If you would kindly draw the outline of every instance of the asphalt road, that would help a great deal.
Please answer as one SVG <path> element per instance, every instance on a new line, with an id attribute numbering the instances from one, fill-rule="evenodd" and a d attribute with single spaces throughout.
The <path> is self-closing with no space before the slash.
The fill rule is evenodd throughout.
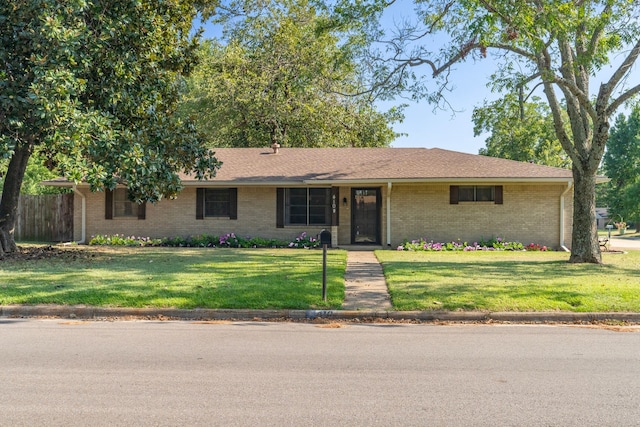
<path id="1" fill-rule="evenodd" d="M 337 325 L 250 322 L 223 324 L 176 322 L 87 322 L 60 320 L 0 320 L 0 426 L 395 426 L 628 426 L 640 424 L 640 330 L 620 331 L 564 326 L 355 324 Z"/>

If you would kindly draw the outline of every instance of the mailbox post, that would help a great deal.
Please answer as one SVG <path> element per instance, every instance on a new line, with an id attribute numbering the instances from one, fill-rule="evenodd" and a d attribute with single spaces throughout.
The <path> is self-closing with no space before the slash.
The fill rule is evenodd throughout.
<path id="1" fill-rule="evenodd" d="M 323 262 L 322 285 L 322 297 L 324 302 L 328 301 L 327 300 L 326 279 L 326 268 L 327 248 L 331 243 L 331 232 L 325 229 L 323 229 L 320 234 L 320 242 L 322 246 L 323 250 Z"/>
<path id="2" fill-rule="evenodd" d="M 613 224 L 607 224 L 606 227 L 608 231 L 608 239 L 611 239 L 611 231 L 613 228 L 614 227 Z"/>

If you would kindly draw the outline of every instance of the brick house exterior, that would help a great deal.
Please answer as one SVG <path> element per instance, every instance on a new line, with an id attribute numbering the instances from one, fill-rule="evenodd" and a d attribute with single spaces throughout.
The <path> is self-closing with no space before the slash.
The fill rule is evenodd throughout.
<path id="1" fill-rule="evenodd" d="M 184 188 L 176 198 L 138 207 L 127 200 L 124 188 L 109 192 L 90 192 L 87 185 L 75 185 L 74 236 L 77 241 L 87 241 L 96 234 L 120 234 L 150 237 L 168 237 L 204 234 L 220 235 L 232 232 L 242 236 L 290 239 L 304 231 L 314 236 L 324 229 L 332 231 L 332 245 L 373 244 L 394 247 L 406 240 L 421 238 L 437 241 L 461 240 L 471 242 L 484 238 L 499 237 L 527 244 L 533 242 L 556 248 L 569 246 L 571 240 L 573 195 L 571 171 L 538 165 L 438 149 L 412 148 L 284 148 L 279 150 L 246 148 L 216 149 L 216 155 L 224 164 L 214 180 L 196 181 L 187 176 L 182 177 Z M 73 186 L 69 182 L 49 181 L 51 185 Z"/>

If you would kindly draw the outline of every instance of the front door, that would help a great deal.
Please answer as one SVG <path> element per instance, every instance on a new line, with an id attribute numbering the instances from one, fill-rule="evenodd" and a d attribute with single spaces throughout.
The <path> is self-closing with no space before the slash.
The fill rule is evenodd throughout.
<path id="1" fill-rule="evenodd" d="M 352 244 L 379 244 L 380 240 L 380 216 L 381 194 L 379 188 L 353 188 L 351 200 L 352 214 L 351 228 L 352 232 Z"/>

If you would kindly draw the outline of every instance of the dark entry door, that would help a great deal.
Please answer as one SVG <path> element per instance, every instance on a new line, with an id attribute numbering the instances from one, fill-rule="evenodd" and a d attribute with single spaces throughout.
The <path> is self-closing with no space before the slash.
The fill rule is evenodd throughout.
<path id="1" fill-rule="evenodd" d="M 380 228 L 380 202 L 381 194 L 379 188 L 353 188 L 351 197 L 352 215 L 351 229 L 352 233 L 352 244 L 379 244 Z"/>

